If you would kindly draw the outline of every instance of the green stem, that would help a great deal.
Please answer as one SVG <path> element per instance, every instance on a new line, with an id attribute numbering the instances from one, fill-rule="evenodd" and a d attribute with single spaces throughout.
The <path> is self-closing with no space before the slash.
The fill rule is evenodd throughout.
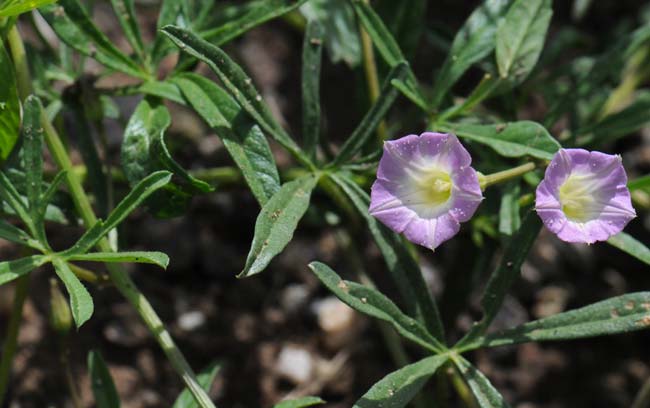
<path id="1" fill-rule="evenodd" d="M 16 280 L 13 306 L 2 351 L 2 357 L 0 361 L 0 406 L 6 395 L 13 358 L 15 354 L 17 345 L 17 339 L 20 323 L 22 316 L 23 307 L 28 291 L 30 275 L 28 274 L 22 276 Z"/>
<path id="2" fill-rule="evenodd" d="M 359 30 L 361 42 L 364 67 L 371 105 L 379 98 L 381 88 L 378 76 L 378 72 L 374 52 L 372 41 L 366 30 L 359 23 Z M 387 139 L 386 127 L 384 121 L 381 121 L 377 131 L 380 144 Z M 362 0 L 367 4 L 369 5 L 369 0 Z"/>
<path id="3" fill-rule="evenodd" d="M 650 408 L 650 378 L 648 378 L 643 385 L 641 389 L 637 395 L 631 407 L 632 408 Z"/>
<path id="4" fill-rule="evenodd" d="M 495 184 L 501 183 L 508 180 L 521 176 L 535 169 L 535 163 L 527 163 L 522 165 L 506 170 L 486 175 L 479 175 L 479 182 L 482 190 L 484 190 L 488 187 Z"/>
<path id="5" fill-rule="evenodd" d="M 163 350 L 172 365 L 181 377 L 201 408 L 214 408 L 212 401 L 197 381 L 194 373 L 153 308 L 146 298 L 138 289 L 126 271 L 118 264 L 106 264 L 112 281 L 123 296 L 131 303 Z M 65 148 L 56 130 L 43 113 L 41 119 L 46 143 L 53 158 L 59 168 L 66 171 L 66 179 L 69 191 L 76 209 L 84 224 L 88 228 L 93 227 L 98 221 L 86 194 Z M 28 89 L 31 82 L 22 40 L 17 31 L 7 38 L 13 55 L 18 54 L 19 59 L 15 59 L 19 89 Z M 100 251 L 113 252 L 108 240 L 104 238 L 97 244 Z"/>

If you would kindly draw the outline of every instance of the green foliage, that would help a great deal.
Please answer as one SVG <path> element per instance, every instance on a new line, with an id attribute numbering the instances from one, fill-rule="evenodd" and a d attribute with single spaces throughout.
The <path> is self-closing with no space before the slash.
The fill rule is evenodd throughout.
<path id="1" fill-rule="evenodd" d="M 295 180 L 285 183 L 271 198 L 263 207 L 256 220 L 254 236 L 244 269 L 238 276 L 247 277 L 262 272 L 274 257 L 282 251 L 291 240 L 298 224 L 309 206 L 311 194 L 319 179 L 319 174 L 307 174 Z"/>
<path id="2" fill-rule="evenodd" d="M 120 408 L 120 402 L 115 385 L 105 362 L 101 355 L 98 351 L 93 350 L 88 353 L 88 362 L 87 360 L 88 369 L 91 381 L 91 386 L 97 408 Z"/>
<path id="3" fill-rule="evenodd" d="M 0 85 L 0 161 L 7 159 L 18 139 L 20 120 L 20 106 L 14 70 L 9 57 L 4 47 L 4 45 L 0 44 L 0 74 L 3 79 Z"/>
<path id="4" fill-rule="evenodd" d="M 646 264 L 650 265 L 650 249 L 641 242 L 626 233 L 622 232 L 607 239 L 607 243 L 625 252 L 643 262 Z"/>
<path id="5" fill-rule="evenodd" d="M 221 365 L 218 363 L 212 363 L 200 373 L 197 377 L 198 382 L 203 389 L 208 393 L 211 388 L 218 374 L 221 369 Z M 172 407 L 173 408 L 198 408 L 199 406 L 188 389 L 184 389 L 177 398 Z"/>
<path id="6" fill-rule="evenodd" d="M 499 24 L 496 35 L 496 56 L 499 74 L 503 78 L 509 78 L 510 82 L 521 83 L 533 69 L 541 53 L 552 15 L 551 0 L 516 0 L 514 4 L 510 7 L 505 17 Z"/>
<path id="7" fill-rule="evenodd" d="M 0 3 L 0 17 L 6 18 L 15 16 L 46 5 L 53 3 L 58 0 L 5 0 Z"/>
<path id="8" fill-rule="evenodd" d="M 400 408 L 404 407 L 411 401 L 424 385 L 429 378 L 447 361 L 448 357 L 444 355 L 438 355 L 425 358 L 413 364 L 407 365 L 396 371 L 388 375 L 376 383 L 355 403 L 354 408 Z"/>
<path id="9" fill-rule="evenodd" d="M 307 26 L 303 42 L 302 63 L 302 80 L 301 84 L 303 113 L 302 124 L 302 133 L 304 149 L 310 156 L 312 160 L 315 158 L 317 148 L 320 138 L 321 126 L 320 85 L 322 50 L 324 38 L 323 30 L 318 22 L 310 21 Z"/>
<path id="10" fill-rule="evenodd" d="M 174 83 L 179 87 L 186 100 L 217 134 L 241 171 L 251 191 L 262 206 L 280 189 L 279 173 L 269 146 L 261 130 L 232 98 L 223 89 L 213 82 L 203 77 L 192 74 L 185 74 L 174 79 Z"/>
<path id="11" fill-rule="evenodd" d="M 307 397 L 299 398 L 299 399 L 283 401 L 275 405 L 274 404 L 274 408 L 304 408 L 324 404 L 325 401 L 318 397 L 309 396 Z"/>
<path id="12" fill-rule="evenodd" d="M 504 157 L 519 157 L 527 155 L 541 159 L 550 160 L 561 146 L 549 133 L 544 127 L 537 123 L 529 121 L 520 121 L 493 125 L 478 125 L 461 123 L 442 125 L 442 129 L 455 134 L 462 138 L 477 142 L 488 146 Z"/>

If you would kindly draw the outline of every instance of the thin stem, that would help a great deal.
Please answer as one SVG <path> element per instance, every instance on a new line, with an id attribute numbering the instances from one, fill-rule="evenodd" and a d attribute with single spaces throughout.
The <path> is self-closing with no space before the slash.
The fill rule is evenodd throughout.
<path id="1" fill-rule="evenodd" d="M 25 48 L 17 28 L 17 21 L 9 31 L 7 35 L 7 40 L 10 45 L 10 50 L 13 61 L 15 67 L 18 93 L 21 100 L 23 100 L 32 93 L 31 78 Z"/>
<path id="2" fill-rule="evenodd" d="M 535 169 L 536 165 L 531 162 L 506 170 L 486 175 L 479 175 L 479 182 L 482 190 L 484 190 L 488 187 L 492 185 L 496 184 L 521 176 Z"/>
<path id="3" fill-rule="evenodd" d="M 637 395 L 631 407 L 632 408 L 650 408 L 650 378 L 648 378 L 643 385 L 641 389 Z"/>
<path id="4" fill-rule="evenodd" d="M 369 94 L 371 104 L 375 102 L 380 96 L 380 85 L 374 51 L 372 41 L 366 30 L 359 23 L 359 30 L 361 41 L 363 62 Z M 377 131 L 380 144 L 381 143 L 388 138 L 384 121 L 381 121 Z M 369 4 L 369 0 L 363 0 L 365 4 Z"/>
<path id="5" fill-rule="evenodd" d="M 119 264 L 107 264 L 111 279 L 122 295 L 132 304 L 163 350 L 173 367 L 180 375 L 201 408 L 214 408 L 212 401 L 197 381 L 194 373 L 153 308 L 128 275 Z M 66 171 L 66 179 L 69 191 L 77 211 L 86 227 L 90 228 L 98 221 L 78 176 L 75 172 L 71 160 L 56 130 L 43 113 L 41 117 L 41 123 L 44 129 L 44 137 L 51 154 L 58 167 Z M 31 83 L 26 59 L 22 58 L 23 64 L 16 64 L 16 70 L 21 73 L 17 76 L 19 83 L 25 81 Z M 20 36 L 17 32 L 7 39 L 12 50 L 22 51 L 24 58 L 24 46 Z M 98 247 L 101 251 L 108 252 L 112 251 L 109 241 L 105 238 L 98 243 Z M 24 82 L 19 88 L 28 89 Z"/>
<path id="6" fill-rule="evenodd" d="M 13 306 L 2 351 L 0 363 L 0 406 L 4 400 L 9 382 L 11 368 L 17 345 L 17 339 L 24 303 L 28 292 L 30 275 L 26 274 L 16 280 Z"/>

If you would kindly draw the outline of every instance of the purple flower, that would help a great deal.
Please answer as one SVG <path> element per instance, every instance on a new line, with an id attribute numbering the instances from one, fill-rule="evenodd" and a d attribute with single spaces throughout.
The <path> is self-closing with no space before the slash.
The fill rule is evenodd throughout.
<path id="1" fill-rule="evenodd" d="M 606 240 L 611 236 L 621 232 L 626 224 L 637 215 L 631 204 L 630 194 L 627 185 L 627 178 L 620 156 L 588 151 L 583 149 L 560 149 L 546 170 L 545 177 L 536 190 L 536 210 L 546 226 L 562 240 L 569 242 L 591 243 Z"/>
<path id="2" fill-rule="evenodd" d="M 454 134 L 426 133 L 419 135 L 409 135 L 394 141 L 387 141 L 384 145 L 384 151 L 378 167 L 377 178 L 372 187 L 369 212 L 395 232 L 402 233 L 412 242 L 433 249 L 452 237 L 459 231 L 460 223 L 470 219 L 483 198 L 476 171 L 471 167 L 471 157 Z"/>

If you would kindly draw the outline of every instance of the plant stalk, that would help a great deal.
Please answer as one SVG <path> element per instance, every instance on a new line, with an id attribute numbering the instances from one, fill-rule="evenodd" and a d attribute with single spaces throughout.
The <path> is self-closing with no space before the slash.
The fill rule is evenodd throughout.
<path id="1" fill-rule="evenodd" d="M 362 55 L 364 66 L 364 70 L 366 78 L 371 105 L 379 98 L 381 89 L 372 41 L 366 30 L 359 23 L 359 28 L 362 50 Z M 385 122 L 382 120 L 379 124 L 377 131 L 378 137 L 380 144 L 387 139 L 387 135 Z M 362 0 L 367 4 L 369 5 L 369 0 Z"/>
<path id="2" fill-rule="evenodd" d="M 5 398 L 9 381 L 11 368 L 17 345 L 17 340 L 22 314 L 24 303 L 27 296 L 29 285 L 30 275 L 27 274 L 20 277 L 16 280 L 13 305 L 11 314 L 7 329 L 7 333 L 5 338 L 0 361 L 0 406 Z"/>
<path id="3" fill-rule="evenodd" d="M 485 190 L 488 187 L 523 175 L 535 169 L 536 165 L 531 162 L 506 170 L 486 175 L 479 175 L 479 181 L 481 190 Z"/>
<path id="4" fill-rule="evenodd" d="M 106 264 L 112 281 L 123 296 L 131 303 L 163 350 L 172 365 L 181 377 L 201 408 L 214 408 L 212 401 L 197 381 L 196 376 L 153 308 L 146 298 L 139 290 L 125 270 L 118 264 Z M 74 171 L 74 167 L 66 150 L 56 130 L 43 113 L 41 117 L 45 141 L 54 160 L 59 168 L 66 171 L 66 181 L 76 209 L 84 224 L 88 228 L 92 227 L 98 221 L 78 176 Z M 15 59 L 19 89 L 29 90 L 31 82 L 23 43 L 15 25 L 8 36 L 9 44 Z M 106 252 L 113 252 L 108 240 L 104 238 L 97 244 L 100 250 Z"/>

